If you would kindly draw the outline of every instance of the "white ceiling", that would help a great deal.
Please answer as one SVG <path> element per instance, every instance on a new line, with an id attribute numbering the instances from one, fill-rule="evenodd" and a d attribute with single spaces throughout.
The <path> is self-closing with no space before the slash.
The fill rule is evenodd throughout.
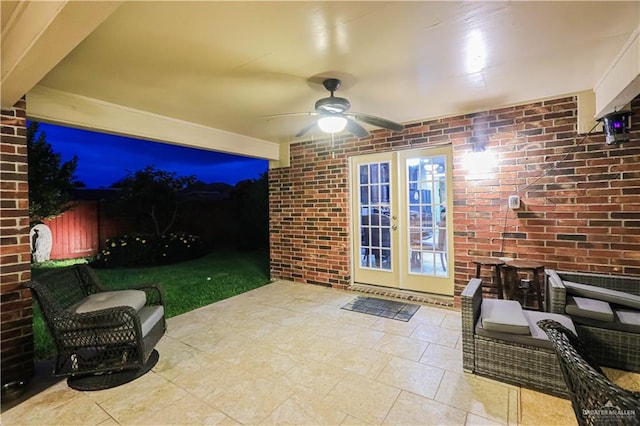
<path id="1" fill-rule="evenodd" d="M 330 2 L 124 2 L 39 81 L 38 86 L 53 89 L 276 143 L 293 141 L 293 135 L 312 118 L 304 116 L 268 119 L 262 116 L 286 113 L 313 111 L 314 101 L 328 94 L 319 83 L 319 75 L 343 78 L 343 86 L 336 94 L 350 99 L 353 111 L 376 115 L 402 123 L 475 111 L 593 89 L 640 22 L 639 2 Z"/>

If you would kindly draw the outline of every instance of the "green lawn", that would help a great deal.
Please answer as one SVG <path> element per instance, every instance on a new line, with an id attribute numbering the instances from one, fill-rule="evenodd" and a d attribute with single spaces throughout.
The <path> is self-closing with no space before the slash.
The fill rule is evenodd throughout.
<path id="1" fill-rule="evenodd" d="M 95 270 L 104 285 L 112 289 L 126 288 L 145 283 L 157 283 L 162 287 L 166 295 L 165 306 L 165 314 L 169 318 L 264 285 L 269 282 L 268 263 L 268 254 L 264 251 L 217 251 L 198 259 L 171 265 L 142 268 L 110 269 L 99 269 Z M 53 353 L 54 347 L 39 310 L 34 299 L 34 335 L 36 359 L 45 359 Z M 31 272 L 34 278 L 54 267 L 66 266 L 74 262 L 52 262 L 46 265 L 34 267 Z"/>

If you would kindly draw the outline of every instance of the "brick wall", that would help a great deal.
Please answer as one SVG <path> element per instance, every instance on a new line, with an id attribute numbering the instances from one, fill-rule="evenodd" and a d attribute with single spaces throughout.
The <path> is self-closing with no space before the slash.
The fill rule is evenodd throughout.
<path id="1" fill-rule="evenodd" d="M 345 288 L 351 282 L 350 255 L 348 158 L 354 155 L 452 144 L 454 159 L 454 214 L 455 296 L 459 294 L 475 271 L 469 258 L 476 255 L 502 255 L 541 261 L 549 268 L 640 275 L 640 119 L 632 120 L 632 140 L 623 146 L 607 147 L 601 131 L 586 138 L 577 134 L 577 100 L 574 96 L 466 115 L 409 124 L 403 135 L 377 129 L 365 140 L 344 137 L 335 140 L 334 148 L 327 138 L 291 145 L 291 167 L 270 170 L 271 277 Z M 486 151 L 495 154 L 497 164 L 488 171 L 477 175 L 466 168 L 465 161 L 476 143 L 486 144 Z M 507 196 L 516 194 L 521 196 L 521 208 L 515 211 L 507 208 Z M 636 117 L 640 116 L 640 97 L 633 102 Z"/>
<path id="2" fill-rule="evenodd" d="M 26 108 L 25 101 L 21 100 L 11 109 L 1 111 L 0 152 L 0 184 L 1 204 L 0 227 L 1 236 L 0 241 L 0 311 L 1 379 L 3 384 L 16 380 L 31 378 L 33 370 L 32 298 L 29 290 L 20 288 L 21 284 L 30 279 L 30 259 L 26 135 Z"/>

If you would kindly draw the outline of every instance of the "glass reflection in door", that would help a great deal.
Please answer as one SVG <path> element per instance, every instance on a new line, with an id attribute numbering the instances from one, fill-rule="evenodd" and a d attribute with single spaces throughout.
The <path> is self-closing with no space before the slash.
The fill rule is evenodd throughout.
<path id="1" fill-rule="evenodd" d="M 406 159 L 405 168 L 406 175 L 408 207 L 407 212 L 408 234 L 407 241 L 409 245 L 409 251 L 408 266 L 410 273 L 415 274 L 438 276 L 447 276 L 447 239 L 446 216 L 446 156 L 434 156 L 432 157 L 416 157 Z"/>
<path id="2" fill-rule="evenodd" d="M 390 203 L 391 196 L 390 191 L 390 162 L 375 162 L 360 165 L 358 169 L 360 223 L 360 267 L 387 271 L 391 269 L 391 236 Z"/>

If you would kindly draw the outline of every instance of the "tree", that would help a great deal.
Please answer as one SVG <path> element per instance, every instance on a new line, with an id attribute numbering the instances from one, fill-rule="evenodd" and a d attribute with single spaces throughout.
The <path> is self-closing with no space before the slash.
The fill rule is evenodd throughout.
<path id="1" fill-rule="evenodd" d="M 131 173 L 111 186 L 118 189 L 119 196 L 112 206 L 119 211 L 119 214 L 133 217 L 144 228 L 152 228 L 151 232 L 158 236 L 166 234 L 174 224 L 184 198 L 181 193 L 197 180 L 194 175 L 178 177 L 175 172 L 168 172 L 156 169 L 152 166 L 148 166 L 134 173 Z M 149 219 L 152 226 L 144 226 L 149 224 Z"/>
<path id="2" fill-rule="evenodd" d="M 236 217 L 239 223 L 239 241 L 244 248 L 259 248 L 268 247 L 269 241 L 268 173 L 264 171 L 258 179 L 254 180 L 246 180 L 238 182 L 233 192 L 232 197 L 236 211 Z"/>
<path id="3" fill-rule="evenodd" d="M 31 223 L 37 223 L 43 219 L 58 216 L 71 208 L 71 189 L 84 185 L 74 177 L 78 159 L 75 155 L 72 160 L 62 163 L 60 154 L 55 153 L 47 141 L 45 132 L 38 130 L 38 122 L 30 122 L 27 128 L 28 178 L 29 192 L 29 212 Z"/>

